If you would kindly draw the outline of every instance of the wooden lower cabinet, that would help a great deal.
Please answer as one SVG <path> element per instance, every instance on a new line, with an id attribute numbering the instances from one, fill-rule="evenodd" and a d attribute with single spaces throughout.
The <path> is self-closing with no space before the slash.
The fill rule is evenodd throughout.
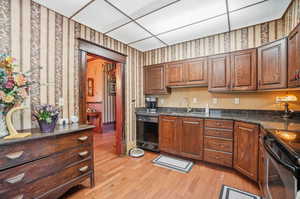
<path id="1" fill-rule="evenodd" d="M 159 119 L 159 147 L 160 151 L 176 154 L 179 153 L 178 137 L 179 129 L 179 125 L 180 125 L 178 117 L 165 116 L 161 116 Z"/>
<path id="2" fill-rule="evenodd" d="M 203 119 L 191 118 L 182 118 L 180 122 L 179 142 L 180 144 L 180 155 L 190 158 L 200 160 L 204 159 L 203 158 Z"/>
<path id="3" fill-rule="evenodd" d="M 263 189 L 266 183 L 265 163 L 265 158 L 263 142 L 263 136 L 267 134 L 265 130 L 262 128 L 260 129 L 259 138 L 259 150 L 258 171 L 258 182 L 259 186 L 262 191 L 263 196 L 265 195 Z"/>
<path id="4" fill-rule="evenodd" d="M 192 118 L 169 116 L 160 116 L 159 123 L 159 146 L 161 151 L 197 160 L 204 160 L 204 161 L 228 167 L 232 167 L 241 173 L 253 180 L 260 183 L 264 183 L 264 159 L 263 148 L 259 144 L 259 136 L 263 136 L 263 134 L 259 135 L 260 131 L 258 125 L 250 123 L 240 122 L 235 122 L 231 120 L 219 120 L 209 119 L 205 120 L 197 118 Z"/>
<path id="5" fill-rule="evenodd" d="M 241 122 L 235 122 L 234 135 L 234 165 L 233 163 L 234 168 L 243 174 L 255 181 L 257 181 L 258 173 L 258 146 L 259 130 L 258 125 Z"/>
<path id="6" fill-rule="evenodd" d="M 204 144 L 204 159 L 205 161 L 225 166 L 230 167 L 232 167 L 233 155 L 232 156 L 233 148 L 233 121 L 231 120 L 221 120 L 209 119 L 205 121 Z"/>
<path id="7" fill-rule="evenodd" d="M 161 151 L 199 160 L 202 160 L 203 156 L 203 119 L 191 118 L 186 118 L 166 116 L 161 116 L 159 120 L 159 147 Z"/>

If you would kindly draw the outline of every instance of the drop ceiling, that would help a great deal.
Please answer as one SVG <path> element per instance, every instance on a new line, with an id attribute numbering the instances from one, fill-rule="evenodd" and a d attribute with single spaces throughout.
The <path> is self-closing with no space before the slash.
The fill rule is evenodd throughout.
<path id="1" fill-rule="evenodd" d="M 141 51 L 145 51 L 207 36 L 226 32 L 248 26 L 266 22 L 280 18 L 283 14 L 292 0 L 62 0 L 32 0 L 42 5 L 76 21 L 108 35 L 113 38 L 125 43 Z"/>

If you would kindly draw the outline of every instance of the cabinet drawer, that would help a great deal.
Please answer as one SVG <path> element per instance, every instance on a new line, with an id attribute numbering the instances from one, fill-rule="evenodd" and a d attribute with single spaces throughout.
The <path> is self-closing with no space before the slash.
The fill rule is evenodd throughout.
<path id="1" fill-rule="evenodd" d="M 232 130 L 222 129 L 206 128 L 204 134 L 207 136 L 211 136 L 218 137 L 222 138 L 233 139 L 233 132 Z"/>
<path id="2" fill-rule="evenodd" d="M 209 162 L 214 163 L 225 166 L 232 167 L 232 155 L 227 153 L 216 151 L 205 149 L 204 152 L 204 161 L 205 161 Z"/>
<path id="3" fill-rule="evenodd" d="M 24 185 L 30 183 L 39 178 L 50 175 L 50 174 L 58 172 L 69 165 L 70 165 L 87 158 L 91 158 L 92 153 L 90 146 L 82 146 L 80 147 L 74 148 L 65 152 L 56 154 L 55 155 L 32 162 L 19 166 L 0 172 L 0 194 Z"/>
<path id="4" fill-rule="evenodd" d="M 41 195 L 57 187 L 62 184 L 66 183 L 71 180 L 81 176 L 87 175 L 91 173 L 91 166 L 92 164 L 90 160 L 85 161 L 64 169 L 55 174 L 38 180 L 26 185 L 21 188 L 17 188 L 11 191 L 3 193 L 0 194 L 0 198 L 11 199 L 20 199 L 18 198 L 27 199 L 37 198 Z"/>
<path id="5" fill-rule="evenodd" d="M 205 136 L 204 141 L 204 148 L 208 149 L 212 149 L 214 150 L 228 152 L 232 153 L 233 149 L 233 142 L 230 140 L 222 139 L 218 138 L 210 137 Z"/>
<path id="6" fill-rule="evenodd" d="M 57 152 L 65 150 L 69 148 L 76 147 L 82 145 L 90 145 L 92 142 L 92 135 L 91 131 L 81 131 L 83 132 L 75 133 L 73 134 L 60 136 L 57 140 L 55 150 Z"/>
<path id="7" fill-rule="evenodd" d="M 218 128 L 233 129 L 233 121 L 229 120 L 212 120 L 208 119 L 210 120 L 205 120 L 205 126 L 207 127 L 214 128 Z"/>
<path id="8" fill-rule="evenodd" d="M 22 143 L 18 143 L 11 145 L 0 146 L 0 171 L 17 165 L 44 157 L 49 155 L 55 152 L 55 140 L 53 139 L 40 139 L 38 140 L 29 141 Z"/>

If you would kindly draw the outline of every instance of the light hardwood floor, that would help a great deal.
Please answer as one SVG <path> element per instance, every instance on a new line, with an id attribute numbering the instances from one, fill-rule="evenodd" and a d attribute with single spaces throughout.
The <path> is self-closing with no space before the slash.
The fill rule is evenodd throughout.
<path id="1" fill-rule="evenodd" d="M 83 186 L 75 187 L 60 199 L 218 199 L 222 184 L 228 185 L 236 188 L 256 194 L 260 194 L 258 186 L 233 170 L 202 162 L 198 162 L 188 174 L 184 174 L 155 166 L 151 162 L 158 154 L 147 152 L 144 157 L 137 159 L 126 157 L 119 157 L 114 154 L 113 147 L 114 133 L 107 133 L 105 134 L 95 134 L 95 177 L 96 185 L 92 190 L 88 186 L 88 182 L 84 182 Z"/>

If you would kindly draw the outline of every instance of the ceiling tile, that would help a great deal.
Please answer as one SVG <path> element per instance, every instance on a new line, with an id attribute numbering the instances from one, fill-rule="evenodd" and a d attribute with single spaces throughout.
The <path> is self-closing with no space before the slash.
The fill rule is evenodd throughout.
<path id="1" fill-rule="evenodd" d="M 169 44 L 173 44 L 190 40 L 198 39 L 199 38 L 220 33 L 226 32 L 229 30 L 228 27 L 227 17 L 228 16 L 225 15 L 200 23 L 181 29 L 167 33 L 158 36 L 161 40 Z"/>
<path id="2" fill-rule="evenodd" d="M 251 5 L 256 4 L 256 3 L 264 1 L 265 0 L 228 0 L 229 10 L 230 11 L 235 10 Z"/>
<path id="3" fill-rule="evenodd" d="M 128 15 L 133 18 L 136 18 L 146 14 L 157 9 L 167 5 L 173 2 L 177 2 L 179 0 L 132 0 L 128 1 L 122 0 L 107 0 L 113 4 Z"/>
<path id="4" fill-rule="evenodd" d="M 218 15 L 222 14 L 226 12 L 226 5 L 225 0 L 220 1 L 220 0 L 183 0 L 179 2 L 146 16 L 138 20 L 142 25 L 155 34 L 161 33 L 175 28 L 189 24 L 209 18 Z"/>
<path id="5" fill-rule="evenodd" d="M 133 22 L 130 23 L 115 30 L 108 33 L 109 36 L 114 38 L 125 43 L 130 43 L 144 38 L 151 37 L 151 35 L 135 23 Z"/>
<path id="6" fill-rule="evenodd" d="M 35 2 L 44 6 L 61 14 L 67 17 L 69 17 L 71 16 L 81 8 L 87 4 L 91 0 L 75 0 L 77 1 L 71 0 L 33 0 Z"/>
<path id="7" fill-rule="evenodd" d="M 268 1 L 243 9 L 230 13 L 230 14 L 231 29 L 236 29 L 249 26 L 258 24 L 277 19 L 281 17 L 284 13 L 288 6 L 291 0 L 268 0 Z"/>
<path id="8" fill-rule="evenodd" d="M 96 30 L 101 32 L 105 32 L 114 28 L 130 21 L 131 20 L 112 7 L 107 3 L 103 0 L 96 0 L 96 1 L 92 3 L 75 16 L 74 19 L 80 23 L 84 24 Z"/>
<path id="9" fill-rule="evenodd" d="M 146 51 L 158 48 L 164 47 L 165 46 L 161 41 L 160 42 L 157 38 L 153 37 L 145 40 L 143 40 L 129 45 L 132 47 L 137 49 L 141 51 Z"/>

